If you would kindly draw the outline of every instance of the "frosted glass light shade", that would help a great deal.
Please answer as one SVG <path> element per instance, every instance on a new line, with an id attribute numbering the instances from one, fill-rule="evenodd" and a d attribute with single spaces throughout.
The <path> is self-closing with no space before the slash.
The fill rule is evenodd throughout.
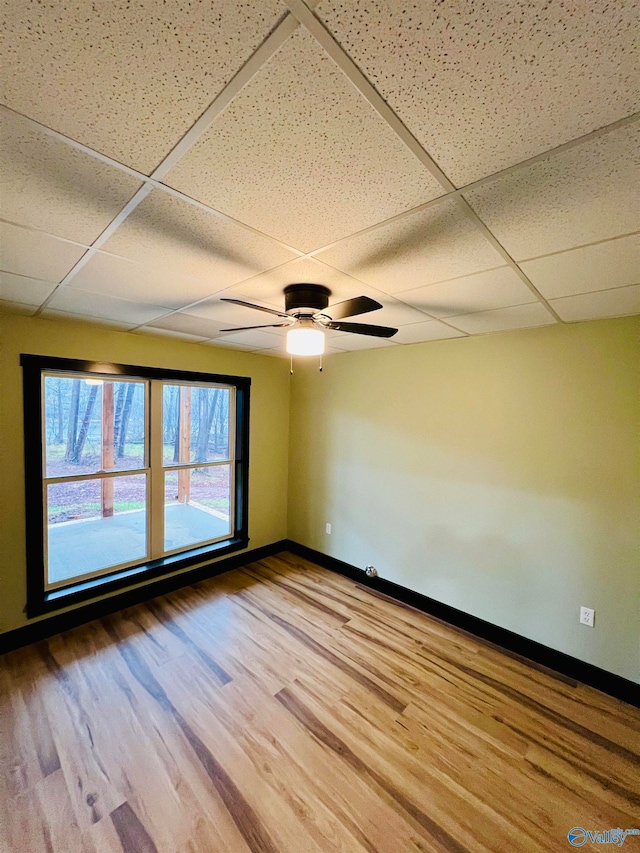
<path id="1" fill-rule="evenodd" d="M 286 349 L 289 354 L 296 355 L 323 355 L 325 347 L 325 336 L 323 331 L 315 328 L 301 327 L 291 329 L 287 332 L 286 341 Z"/>

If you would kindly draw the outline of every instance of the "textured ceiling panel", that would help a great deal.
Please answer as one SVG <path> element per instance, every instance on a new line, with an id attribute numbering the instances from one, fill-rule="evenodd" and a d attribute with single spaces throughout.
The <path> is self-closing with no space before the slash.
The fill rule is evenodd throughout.
<path id="1" fill-rule="evenodd" d="M 226 0 L 193 0 L 178 2 L 111 0 L 99 3 L 86 0 L 62 3 L 27 1 L 5 3 L 3 101 L 10 107 L 142 171 L 150 172 L 165 156 L 271 30 L 284 9 L 279 0 L 256 0 L 230 3 Z"/>
<path id="2" fill-rule="evenodd" d="M 114 320 L 133 325 L 149 322 L 166 312 L 165 308 L 146 304 L 140 304 L 127 300 L 93 292 L 88 292 L 72 286 L 68 286 L 56 292 L 48 307 L 53 309 L 85 316 L 109 320 Z"/>
<path id="3" fill-rule="evenodd" d="M 166 177 L 165 182 L 248 224 L 303 251 L 311 251 L 442 194 L 442 190 L 426 170 L 367 103 L 306 31 L 299 30 L 219 117 L 205 135 Z"/>
<path id="4" fill-rule="evenodd" d="M 347 351 L 369 349 L 384 348 L 396 346 L 393 339 L 376 338 L 369 336 L 359 335 L 342 332 L 327 332 L 327 344 Z"/>
<path id="5" fill-rule="evenodd" d="M 216 337 L 224 324 L 215 322 L 209 319 L 192 316 L 182 313 L 177 313 L 158 320 L 151 324 L 152 327 L 171 331 L 178 332 L 200 337 L 204 339 L 208 339 Z"/>
<path id="6" fill-rule="evenodd" d="M 637 283 L 640 279 L 640 236 L 633 235 L 551 255 L 523 263 L 522 268 L 543 296 L 550 299 L 588 292 L 620 287 Z"/>
<path id="7" fill-rule="evenodd" d="M 637 69 L 640 58 L 638 31 L 639 3 L 629 0 L 606 3 L 589 0 L 577 2 L 532 2 L 528 0 L 476 3 L 460 0 L 437 3 L 411 0 L 323 0 L 315 11 L 362 70 L 458 187 L 629 115 L 640 107 Z"/>
<path id="8" fill-rule="evenodd" d="M 130 331 L 134 328 L 134 324 L 122 321 L 94 316 L 89 316 L 53 309 L 47 308 L 39 315 L 45 319 L 58 319 L 82 323 L 88 323 L 106 327 L 110 329 L 124 331 Z"/>
<path id="9" fill-rule="evenodd" d="M 396 343 L 406 344 L 453 338 L 464 336 L 464 333 L 437 321 L 429 321 L 416 323 L 400 328 L 398 332 L 392 340 Z"/>
<path id="10" fill-rule="evenodd" d="M 320 254 L 320 259 L 362 280 L 384 292 L 394 293 L 504 265 L 503 259 L 474 226 L 459 210 L 455 201 L 442 201 L 419 213 L 413 214 L 359 236 L 354 237 Z"/>
<path id="11" fill-rule="evenodd" d="M 54 283 L 45 282 L 26 277 L 3 272 L 0 272 L 0 300 L 29 305 L 38 306 L 52 293 L 56 286 Z"/>
<path id="12" fill-rule="evenodd" d="M 13 221 L 47 231 L 51 234 L 84 243 L 92 243 L 140 187 L 141 183 L 128 175 L 35 129 L 32 124 L 6 110 L 0 110 L 1 129 L 0 136 L 0 215 Z"/>
<path id="13" fill-rule="evenodd" d="M 143 326 L 133 330 L 133 334 L 154 335 L 164 337 L 174 338 L 195 343 L 201 343 L 208 339 L 202 336 L 188 334 L 172 330 L 158 328 L 151 326 Z"/>
<path id="14" fill-rule="evenodd" d="M 5 300 L 0 297 L 0 310 L 13 314 L 17 314 L 27 316 L 33 316 L 38 310 L 40 306 L 36 304 L 30 304 Z"/>
<path id="15" fill-rule="evenodd" d="M 470 334 L 481 334 L 490 332 L 511 330 L 552 324 L 556 322 L 554 318 L 546 308 L 541 303 L 536 303 L 469 314 L 447 319 L 450 324 Z"/>
<path id="16" fill-rule="evenodd" d="M 183 276 L 172 274 L 157 266 L 147 266 L 98 251 L 72 279 L 74 286 L 83 290 L 161 306 L 174 310 L 209 295 L 211 291 L 210 283 Z"/>
<path id="17" fill-rule="evenodd" d="M 397 294 L 397 298 L 435 317 L 440 318 L 510 306 L 535 302 L 536 297 L 513 270 L 507 267 L 497 269 L 451 280 Z"/>
<path id="18" fill-rule="evenodd" d="M 595 319 L 640 313 L 640 284 L 627 287 L 597 292 L 582 294 L 554 300 L 550 303 L 564 321 L 577 321 Z"/>
<path id="19" fill-rule="evenodd" d="M 254 330 L 230 334 L 216 338 L 215 343 L 221 346 L 230 346 L 239 348 L 252 350 L 259 349 L 271 349 L 278 345 L 278 338 L 275 336 L 263 330 Z"/>
<path id="20" fill-rule="evenodd" d="M 0 269 L 22 275 L 53 282 L 61 281 L 87 249 L 42 233 L 0 222 Z"/>
<path id="21" fill-rule="evenodd" d="M 294 255 L 271 240 L 234 224 L 158 190 L 154 190 L 126 220 L 113 236 L 104 245 L 103 249 L 153 267 L 159 267 L 168 274 L 199 279 L 208 282 L 208 293 L 212 294 L 241 280 L 291 259 Z"/>
<path id="22" fill-rule="evenodd" d="M 465 194 L 472 206 L 515 259 L 522 260 L 633 232 L 640 228 L 640 206 L 638 202 L 638 186 L 640 182 L 640 122 L 635 122 L 590 142 L 522 168 Z"/>

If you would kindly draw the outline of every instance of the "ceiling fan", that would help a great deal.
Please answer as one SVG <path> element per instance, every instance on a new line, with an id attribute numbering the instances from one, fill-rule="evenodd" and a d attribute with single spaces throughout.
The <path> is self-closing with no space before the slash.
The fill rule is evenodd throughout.
<path id="1" fill-rule="evenodd" d="M 287 352 L 293 355 L 321 355 L 324 351 L 324 330 L 329 329 L 374 337 L 391 338 L 398 330 L 390 327 L 365 324 L 342 322 L 343 318 L 359 315 L 381 309 L 382 305 L 369 297 L 363 296 L 357 297 L 329 306 L 330 290 L 325 286 L 308 283 L 296 283 L 287 286 L 284 290 L 285 302 L 284 312 L 232 298 L 221 298 L 221 301 L 228 302 L 251 308 L 277 316 L 286 322 L 274 323 L 249 327 L 243 327 L 220 330 L 227 332 L 266 328 L 290 327 L 287 333 Z"/>

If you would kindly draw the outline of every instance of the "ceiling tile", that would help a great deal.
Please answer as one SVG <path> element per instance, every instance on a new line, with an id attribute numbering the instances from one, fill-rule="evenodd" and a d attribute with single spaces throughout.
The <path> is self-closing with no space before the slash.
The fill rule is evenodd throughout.
<path id="1" fill-rule="evenodd" d="M 577 321 L 595 319 L 640 313 L 640 285 L 636 284 L 631 286 L 597 292 L 583 294 L 552 300 L 550 304 L 564 321 Z"/>
<path id="2" fill-rule="evenodd" d="M 212 125 L 199 142 L 166 176 L 165 182 L 246 223 L 301 250 L 311 251 L 442 194 L 443 190 L 376 112 L 372 109 L 308 32 L 299 29 Z"/>
<path id="3" fill-rule="evenodd" d="M 640 227 L 640 208 L 638 204 L 637 189 L 640 179 L 640 121 L 515 171 L 464 194 L 469 202 L 499 240 L 516 260 L 527 259 L 634 232 Z"/>
<path id="4" fill-rule="evenodd" d="M 101 318 L 90 315 L 85 315 L 48 308 L 42 312 L 40 316 L 45 319 L 59 319 L 84 323 L 94 324 L 116 330 L 129 331 L 135 326 L 127 322 L 104 318 Z"/>
<path id="5" fill-rule="evenodd" d="M 510 330 L 547 325 L 557 322 L 541 302 L 527 305 L 523 305 L 486 311 L 449 318 L 448 323 L 470 334 L 480 334 L 489 332 Z"/>
<path id="6" fill-rule="evenodd" d="M 343 332 L 330 332 L 327 332 L 327 344 L 346 351 L 379 348 L 396 346 L 393 340 Z"/>
<path id="7" fill-rule="evenodd" d="M 358 236 L 353 237 L 319 254 L 320 259 L 384 292 L 393 294 L 456 277 L 498 267 L 504 263 L 503 259 L 459 208 L 455 200 L 439 202 L 423 211 L 407 216 Z"/>
<path id="8" fill-rule="evenodd" d="M 55 290 L 56 284 L 4 272 L 0 272 L 0 300 L 38 306 Z"/>
<path id="9" fill-rule="evenodd" d="M 32 305 L 20 302 L 8 301 L 0 298 L 0 310 L 14 314 L 18 314 L 26 316 L 33 316 L 38 309 L 40 305 Z"/>
<path id="10" fill-rule="evenodd" d="M 161 268 L 166 274 L 203 280 L 208 283 L 208 293 L 212 294 L 250 276 L 290 260 L 294 255 L 273 241 L 205 211 L 159 190 L 154 190 L 132 213 L 105 244 L 103 249 L 155 268 Z"/>
<path id="11" fill-rule="evenodd" d="M 195 336 L 205 339 L 211 339 L 218 335 L 223 324 L 212 321 L 213 320 L 193 316 L 183 313 L 177 313 L 157 320 L 149 325 L 154 328 L 189 334 Z"/>
<path id="12" fill-rule="evenodd" d="M 119 321 L 134 326 L 148 322 L 167 312 L 164 308 L 147 304 L 141 304 L 127 300 L 93 292 L 88 292 L 70 285 L 57 291 L 49 305 L 51 309 L 102 319 Z"/>
<path id="13" fill-rule="evenodd" d="M 638 75 L 637 5 L 632 2 L 604 3 L 593 2 L 545 3 L 516 0 L 480 4 L 461 1 L 417 4 L 414 0 L 322 0 L 316 11 L 351 57 L 458 187 L 629 115 L 639 108 Z"/>
<path id="14" fill-rule="evenodd" d="M 0 109 L 0 115 L 3 120 L 0 138 L 0 214 L 6 219 L 82 243 L 92 243 L 135 193 L 142 184 L 128 175 L 44 133 L 34 129 L 31 123 L 7 110 Z"/>
<path id="15" fill-rule="evenodd" d="M 415 323 L 407 326 L 401 327 L 398 332 L 393 338 L 393 341 L 400 344 L 407 344 L 452 338 L 465 336 L 463 332 L 453 329 L 446 325 L 435 320 L 430 320 L 423 322 Z"/>
<path id="16" fill-rule="evenodd" d="M 167 337 L 197 343 L 201 343 L 209 339 L 204 337 L 185 333 L 172 330 L 159 328 L 150 326 L 143 326 L 131 331 L 134 334 L 153 335 Z"/>
<path id="17" fill-rule="evenodd" d="M 512 269 L 506 266 L 500 268 L 398 293 L 397 298 L 435 317 L 441 318 L 498 308 L 529 303 L 537 301 L 535 296 Z"/>
<path id="18" fill-rule="evenodd" d="M 221 295 L 192 306 L 185 310 L 185 316 L 191 316 L 208 319 L 220 324 L 224 327 L 256 326 L 270 324 L 276 324 L 287 321 L 281 320 L 276 316 L 254 310 L 250 308 L 229 303 L 222 302 L 220 298 L 236 298 L 232 290 L 227 290 Z M 269 308 L 278 308 L 278 306 L 264 305 L 263 301 L 252 299 L 251 301 Z"/>
<path id="19" fill-rule="evenodd" d="M 549 299 L 631 285 L 640 280 L 640 238 L 637 234 L 536 259 L 521 264 L 524 271 L 543 296 Z"/>
<path id="20" fill-rule="evenodd" d="M 45 233 L 15 226 L 0 221 L 0 268 L 5 271 L 56 283 L 61 281 L 79 259 L 83 256 L 87 248 L 72 243 L 57 239 Z"/>
<path id="21" fill-rule="evenodd" d="M 183 276 L 170 274 L 161 268 L 139 264 L 113 255 L 97 252 L 72 279 L 74 287 L 88 291 L 161 306 L 169 310 L 178 309 L 191 302 L 206 297 L 210 292 L 211 284 Z"/>
<path id="22" fill-rule="evenodd" d="M 224 346 L 233 346 L 251 350 L 260 349 L 271 349 L 277 346 L 277 338 L 273 335 L 263 330 L 257 330 L 253 331 L 246 331 L 222 336 L 215 339 L 215 343 Z"/>
<path id="23" fill-rule="evenodd" d="M 10 107 L 148 174 L 166 155 L 272 29 L 285 7 L 277 0 L 230 3 L 226 0 L 193 0 L 189 3 L 118 0 L 97 4 L 89 0 L 75 0 L 71 3 L 9 3 L 4 24 L 5 42 L 4 102 Z"/>

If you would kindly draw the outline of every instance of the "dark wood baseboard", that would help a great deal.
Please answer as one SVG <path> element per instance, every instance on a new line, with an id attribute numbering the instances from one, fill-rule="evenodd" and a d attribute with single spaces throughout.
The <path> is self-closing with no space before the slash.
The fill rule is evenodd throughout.
<path id="1" fill-rule="evenodd" d="M 140 587 L 126 590 L 103 599 L 79 606 L 75 608 L 0 634 L 0 655 L 22 647 L 142 602 L 245 565 L 270 556 L 287 549 L 287 540 L 281 540 L 266 546 L 239 553 L 179 574 L 154 580 Z"/>
<path id="2" fill-rule="evenodd" d="M 568 679 L 588 685 L 616 698 L 640 708 L 640 685 L 615 674 L 515 633 L 387 580 L 380 578 L 369 579 L 362 570 L 340 560 L 289 540 L 286 545 L 288 550 L 325 568 L 350 578 L 370 589 L 423 612 L 534 664 L 562 675 Z"/>

